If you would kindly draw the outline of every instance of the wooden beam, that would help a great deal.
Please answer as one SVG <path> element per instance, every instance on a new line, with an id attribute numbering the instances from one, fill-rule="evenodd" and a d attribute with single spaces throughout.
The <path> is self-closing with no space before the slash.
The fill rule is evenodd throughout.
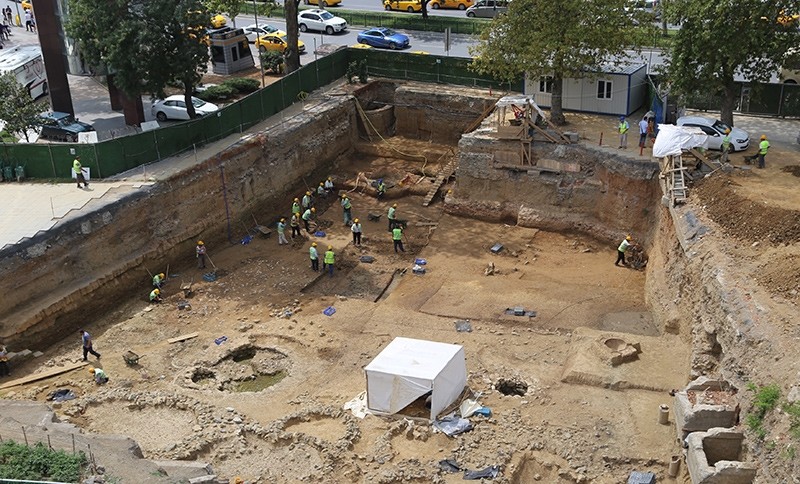
<path id="1" fill-rule="evenodd" d="M 541 134 L 547 139 L 552 142 L 557 144 L 561 143 L 544 130 L 535 124 L 531 124 L 531 126 L 533 126 L 535 130 Z"/>
<path id="2" fill-rule="evenodd" d="M 3 389 L 25 384 L 41 380 L 72 371 L 85 366 L 89 363 L 81 360 L 81 362 L 68 365 L 65 367 L 54 368 L 41 373 L 29 375 L 29 376 L 10 381 L 0 385 L 0 389 Z"/>
<path id="3" fill-rule="evenodd" d="M 190 333 L 178 336 L 173 338 L 169 338 L 167 341 L 169 344 L 173 344 L 179 342 L 180 342 L 197 337 L 200 334 L 197 332 L 192 332 L 194 333 Z"/>

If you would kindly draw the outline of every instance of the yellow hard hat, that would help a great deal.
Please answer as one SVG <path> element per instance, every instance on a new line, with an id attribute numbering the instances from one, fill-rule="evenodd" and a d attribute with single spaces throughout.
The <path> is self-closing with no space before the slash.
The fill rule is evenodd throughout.
<path id="1" fill-rule="evenodd" d="M 330 181 L 331 179 L 330 175 L 327 179 L 328 180 Z"/>
<path id="2" fill-rule="evenodd" d="M 347 198 L 347 195 L 346 194 L 342 194 L 341 198 Z"/>
<path id="3" fill-rule="evenodd" d="M 309 210 L 311 210 L 311 212 L 315 212 L 317 210 L 313 207 Z"/>
<path id="4" fill-rule="evenodd" d="M 285 218 L 281 218 L 280 221 L 281 222 L 285 222 Z"/>
<path id="5" fill-rule="evenodd" d="M 355 220 L 354 218 L 354 223 L 358 223 L 359 221 L 359 220 L 357 217 Z"/>
<path id="6" fill-rule="evenodd" d="M 767 136 L 762 134 L 760 138 L 762 140 L 766 140 L 767 138 Z"/>
<path id="7" fill-rule="evenodd" d="M 332 245 L 329 245 L 328 248 L 328 250 L 332 250 L 333 249 Z"/>
<path id="8" fill-rule="evenodd" d="M 297 202 L 300 200 L 298 198 L 294 198 L 294 201 Z"/>
<path id="9" fill-rule="evenodd" d="M 314 241 L 311 245 L 313 246 L 311 247 L 316 247 L 317 245 L 316 241 L 315 243 Z"/>
<path id="10" fill-rule="evenodd" d="M 395 204 L 392 205 L 395 209 L 397 206 L 396 202 Z"/>
<path id="11" fill-rule="evenodd" d="M 197 243 L 197 245 L 204 245 L 204 242 L 201 240 L 200 239 Z"/>
<path id="12" fill-rule="evenodd" d="M 321 182 L 320 181 L 319 186 L 324 186 L 323 182 Z"/>
<path id="13" fill-rule="evenodd" d="M 154 291 L 155 294 L 160 294 L 160 291 L 157 287 Z"/>
<path id="14" fill-rule="evenodd" d="M 726 134 L 730 133 L 731 131 L 730 127 L 729 129 L 728 127 L 725 131 Z"/>
<path id="15" fill-rule="evenodd" d="M 159 276 L 160 278 L 164 278 L 165 276 L 165 274 L 164 273 L 160 273 Z"/>
<path id="16" fill-rule="evenodd" d="M 306 195 L 311 195 L 311 193 L 312 192 L 308 191 L 307 190 Z"/>
<path id="17" fill-rule="evenodd" d="M 89 372 L 89 373 L 94 374 L 95 369 L 94 367 L 90 367 L 88 368 Z"/>
<path id="18" fill-rule="evenodd" d="M 631 236 L 629 235 L 627 235 L 626 238 L 627 242 L 628 241 L 632 240 Z"/>

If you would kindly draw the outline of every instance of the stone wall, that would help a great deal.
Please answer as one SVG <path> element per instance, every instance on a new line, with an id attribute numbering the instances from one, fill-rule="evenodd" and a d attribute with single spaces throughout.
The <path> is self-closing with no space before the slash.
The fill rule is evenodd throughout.
<path id="1" fill-rule="evenodd" d="M 351 96 L 326 101 L 285 122 L 280 128 L 251 136 L 190 169 L 116 202 L 84 215 L 0 252 L 0 291 L 4 296 L 0 301 L 0 339 L 16 347 L 39 348 L 62 338 L 93 318 L 117 307 L 121 298 L 126 299 L 141 289 L 146 267 L 164 267 L 171 262 L 173 269 L 192 255 L 196 239 L 201 238 L 211 245 L 227 243 L 227 212 L 233 226 L 252 225 L 251 214 L 256 214 L 261 224 L 270 224 L 280 215 L 272 207 L 290 207 L 292 193 L 306 190 L 303 178 L 316 180 L 328 175 L 335 160 L 351 150 L 357 139 L 355 102 Z"/>

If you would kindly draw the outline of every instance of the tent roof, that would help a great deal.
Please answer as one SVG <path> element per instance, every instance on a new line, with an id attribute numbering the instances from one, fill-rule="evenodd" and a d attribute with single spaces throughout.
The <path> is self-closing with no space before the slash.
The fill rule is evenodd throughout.
<path id="1" fill-rule="evenodd" d="M 462 350 L 462 346 L 458 345 L 407 338 L 397 337 L 378 354 L 365 368 L 366 372 L 378 372 L 423 379 L 433 380 L 452 359 Z"/>

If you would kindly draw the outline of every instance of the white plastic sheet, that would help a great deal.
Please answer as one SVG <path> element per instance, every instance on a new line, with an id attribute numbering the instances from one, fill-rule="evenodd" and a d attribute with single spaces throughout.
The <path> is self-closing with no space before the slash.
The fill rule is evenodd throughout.
<path id="1" fill-rule="evenodd" d="M 692 127 L 659 124 L 659 130 L 653 148 L 653 156 L 659 158 L 678 155 L 684 151 L 699 147 L 708 149 L 708 136 L 700 128 Z"/>

